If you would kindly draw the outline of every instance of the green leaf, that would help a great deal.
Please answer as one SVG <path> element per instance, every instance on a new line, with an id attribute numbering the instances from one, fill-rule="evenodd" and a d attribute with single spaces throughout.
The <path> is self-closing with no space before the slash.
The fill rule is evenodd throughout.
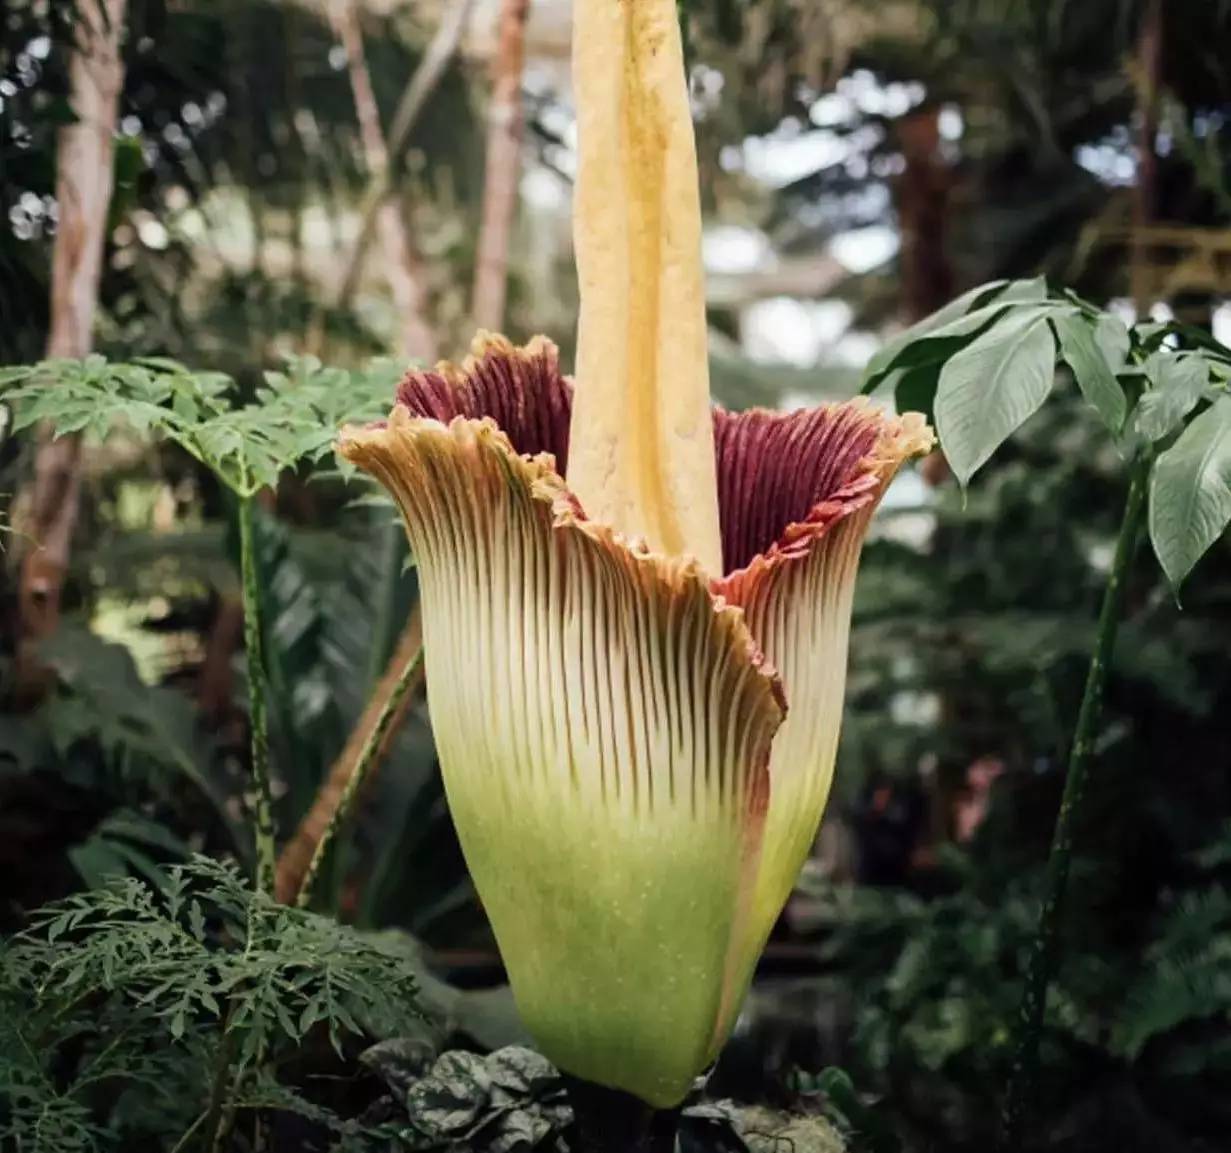
<path id="1" fill-rule="evenodd" d="M 1010 315 L 951 358 L 942 369 L 935 403 L 936 423 L 941 445 L 960 483 L 965 486 L 976 471 L 1015 430 L 1040 407 L 1049 394 L 1054 380 L 1055 342 L 1046 311 L 1025 309 Z"/>
<path id="2" fill-rule="evenodd" d="M 535 1095 L 559 1086 L 560 1075 L 553 1065 L 537 1051 L 521 1046 L 507 1046 L 489 1055 L 486 1060 L 486 1069 L 493 1083 L 510 1092 L 521 1095 Z"/>
<path id="3" fill-rule="evenodd" d="M 1127 403 L 1124 393 L 1100 344 L 1097 332 L 1082 316 L 1056 316 L 1053 323 L 1060 345 L 1062 358 L 1068 365 L 1086 401 L 1093 407 L 1110 430 L 1117 435 L 1122 428 L 1127 412 Z M 1127 342 L 1127 329 L 1124 333 Z"/>
<path id="4" fill-rule="evenodd" d="M 884 378 L 903 349 L 937 329 L 942 327 L 984 304 L 1006 289 L 1008 281 L 1000 280 L 979 285 L 954 299 L 931 315 L 921 320 L 885 344 L 870 360 L 865 370 L 861 391 L 865 393 L 872 391 Z"/>
<path id="5" fill-rule="evenodd" d="M 1149 530 L 1155 553 L 1173 588 L 1177 590 L 1195 565 L 1231 522 L 1231 397 L 1223 397 L 1193 420 L 1173 446 L 1160 455 L 1154 467 L 1150 491 Z"/>
<path id="6" fill-rule="evenodd" d="M 414 1128 L 434 1138 L 447 1140 L 465 1130 L 474 1122 L 488 1101 L 492 1084 L 482 1058 L 464 1051 L 445 1052 L 438 1058 L 429 1075 L 411 1087 L 406 1096 L 406 1108 Z"/>
<path id="7" fill-rule="evenodd" d="M 1146 363 L 1146 375 L 1153 385 L 1142 397 L 1137 407 L 1134 422 L 1134 429 L 1149 441 L 1155 442 L 1163 439 L 1177 430 L 1185 418 L 1200 401 L 1209 382 L 1208 364 L 1200 356 L 1183 356 L 1160 351 Z"/>
<path id="8" fill-rule="evenodd" d="M 1011 281 L 1003 290 L 996 293 L 994 299 L 996 303 L 1001 304 L 1031 302 L 1041 302 L 1047 299 L 1048 289 L 1046 278 L 1041 276 Z M 992 300 L 993 296 L 988 296 L 988 301 Z"/>
<path id="9" fill-rule="evenodd" d="M 93 838 L 68 850 L 67 855 L 74 868 L 87 886 L 91 888 L 102 888 L 109 880 L 127 873 L 127 863 L 115 846 L 100 838 Z"/>
<path id="10" fill-rule="evenodd" d="M 921 322 L 897 338 L 878 354 L 877 363 L 884 356 L 884 367 L 868 366 L 862 391 L 867 394 L 879 386 L 892 371 L 942 363 L 982 333 L 1009 315 L 1017 315 L 1021 306 L 1034 310 L 1053 310 L 1058 313 L 1075 314 L 1081 310 L 1070 301 L 1045 299 L 1045 283 L 1040 280 L 1012 282 L 1003 292 L 997 291 L 992 299 L 985 296 L 975 301 L 976 307 L 962 315 L 946 316 L 947 308 Z"/>
<path id="11" fill-rule="evenodd" d="M 1128 329 L 1120 319 L 1112 315 L 1103 313 L 1097 317 L 1095 323 L 1095 340 L 1105 360 L 1114 372 L 1118 373 L 1126 365 L 1131 349 L 1131 336 Z"/>
<path id="12" fill-rule="evenodd" d="M 402 1097 L 428 1072 L 437 1055 L 430 1041 L 421 1037 L 390 1039 L 369 1047 L 359 1054 L 359 1061 L 383 1079 L 395 1095 Z"/>
<path id="13" fill-rule="evenodd" d="M 902 373 L 898 379 L 894 391 L 894 402 L 897 413 L 914 412 L 923 413 L 930 424 L 934 424 L 934 408 L 936 392 L 939 380 L 939 368 L 934 365 L 922 365 Z"/>

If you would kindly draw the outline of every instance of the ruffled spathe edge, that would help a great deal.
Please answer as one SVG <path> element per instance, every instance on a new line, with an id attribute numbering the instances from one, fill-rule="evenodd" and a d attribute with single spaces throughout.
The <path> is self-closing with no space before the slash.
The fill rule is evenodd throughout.
<path id="1" fill-rule="evenodd" d="M 460 364 L 441 360 L 432 370 L 410 369 L 397 386 L 396 403 L 406 408 L 412 416 L 436 419 L 446 424 L 456 417 L 493 420 L 519 455 L 532 456 L 550 453 L 558 476 L 566 475 L 573 390 L 572 382 L 560 372 L 558 347 L 545 336 L 535 336 L 521 348 L 501 335 L 481 330 L 473 339 L 469 353 Z"/>
<path id="2" fill-rule="evenodd" d="M 612 527 L 590 520 L 558 470 L 554 453 L 518 454 L 506 431 L 490 416 L 476 419 L 458 416 L 445 423 L 430 417 L 415 416 L 400 400 L 386 421 L 342 429 L 337 449 L 351 462 L 375 475 L 368 449 L 381 435 L 418 424 L 434 425 L 454 433 L 463 425 L 471 427 L 476 437 L 501 448 L 511 460 L 521 461 L 528 490 L 551 511 L 553 524 L 558 531 L 579 533 L 600 547 L 627 558 L 634 564 L 647 566 L 662 580 L 675 587 L 693 586 L 706 592 L 718 617 L 744 647 L 749 663 L 763 675 L 783 714 L 788 707 L 779 676 L 746 624 L 743 607 L 722 588 L 723 582 L 714 581 L 694 557 L 672 556 L 653 550 L 643 538 L 627 536 Z M 483 333 L 476 340 L 474 350 L 462 367 L 442 361 L 435 371 L 450 381 L 468 379 L 473 370 L 471 361 L 505 349 L 520 353 L 505 338 Z M 545 338 L 535 338 L 554 351 L 555 346 Z"/>
<path id="3" fill-rule="evenodd" d="M 842 465 L 842 483 L 812 506 L 806 518 L 789 524 L 770 547 L 710 588 L 745 608 L 747 625 L 782 678 L 790 710 L 775 736 L 770 762 L 770 798 L 754 902 L 745 923 L 744 956 L 733 966 L 741 973 L 750 973 L 812 847 L 832 783 L 843 710 L 852 604 L 861 548 L 876 505 L 901 465 L 909 458 L 932 448 L 933 435 L 920 415 L 890 416 L 860 400 L 830 407 L 827 412 L 847 422 L 859 452 L 848 466 Z M 720 1038 L 734 1021 L 720 1022 Z"/>
<path id="4" fill-rule="evenodd" d="M 863 428 L 875 431 L 875 439 L 839 487 L 813 504 L 805 518 L 787 524 L 770 546 L 740 567 L 711 582 L 711 590 L 731 603 L 746 604 L 759 584 L 781 568 L 804 561 L 821 540 L 846 518 L 879 502 L 894 475 L 907 460 L 928 453 L 935 445 L 935 435 L 922 414 L 910 412 L 896 417 L 871 404 L 867 398 L 861 397 L 822 408 L 826 412 L 857 415 Z M 750 410 L 746 413 L 726 414 L 730 420 L 765 410 Z M 789 418 L 792 414 L 772 414 Z"/>

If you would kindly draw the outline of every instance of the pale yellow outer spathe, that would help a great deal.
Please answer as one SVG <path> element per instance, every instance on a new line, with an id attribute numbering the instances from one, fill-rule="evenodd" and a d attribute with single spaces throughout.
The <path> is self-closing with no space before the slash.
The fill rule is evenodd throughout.
<path id="1" fill-rule="evenodd" d="M 497 938 L 521 1016 L 544 1054 L 565 1071 L 664 1107 L 678 1104 L 723 1038 L 717 1031 L 731 1021 L 756 957 L 746 948 L 768 791 L 771 740 L 784 715 L 775 680 L 761 665 L 741 612 L 714 602 L 696 562 L 631 549 L 605 527 L 578 519 L 549 456 L 519 457 L 491 422 L 415 420 L 399 406 L 383 428 L 346 430 L 340 451 L 385 484 L 399 504 L 418 566 L 432 723 L 451 811 L 472 877 Z"/>
<path id="2" fill-rule="evenodd" d="M 446 424 L 397 405 L 384 425 L 344 431 L 340 452 L 383 484 L 399 504 L 418 568 L 432 722 L 450 807 L 469 868 L 495 932 L 522 1018 L 547 1057 L 573 1076 L 630 1092 L 661 1108 L 677 1104 L 729 1037 L 762 949 L 810 847 L 829 791 L 842 712 L 852 595 L 861 544 L 876 503 L 902 461 L 929 448 L 933 437 L 919 416 L 887 418 L 861 401 L 838 407 L 877 429 L 877 437 L 843 482 L 773 546 L 721 581 L 711 581 L 695 560 L 651 551 L 581 516 L 550 455 L 520 455 L 490 419 L 454 417 Z M 487 337 L 463 366 L 440 365 L 433 375 L 463 392 L 471 380 L 521 381 L 529 406 L 548 404 L 540 357 L 555 371 L 555 352 L 539 339 L 523 350 Z M 797 707 L 784 711 L 781 682 Z"/>
<path id="3" fill-rule="evenodd" d="M 675 0 L 576 0 L 573 69 L 580 139 L 574 229 L 581 302 L 568 483 L 591 519 L 644 539 L 658 552 L 695 557 L 712 576 L 722 569 L 709 390 L 701 222 L 695 146 Z"/>

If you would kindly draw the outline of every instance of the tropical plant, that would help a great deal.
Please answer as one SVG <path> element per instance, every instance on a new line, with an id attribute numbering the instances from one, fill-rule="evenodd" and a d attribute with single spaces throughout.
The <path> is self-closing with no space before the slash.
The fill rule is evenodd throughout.
<path id="1" fill-rule="evenodd" d="M 320 458 L 332 449 L 333 429 L 348 419 L 370 419 L 379 408 L 373 400 L 389 389 L 397 374 L 390 364 L 378 364 L 362 375 L 324 369 L 315 361 L 297 361 L 288 373 L 268 373 L 255 405 L 234 405 L 232 382 L 218 374 L 191 374 L 173 361 L 151 359 L 134 365 L 111 365 L 97 355 L 82 361 L 48 361 L 32 367 L 3 370 L 0 386 L 17 406 L 16 429 L 47 421 L 59 435 L 82 432 L 102 436 L 121 425 L 136 433 L 170 439 L 212 472 L 236 498 L 245 646 L 247 656 L 256 824 L 255 857 L 259 888 L 272 892 L 275 858 L 263 636 L 255 534 L 255 498 L 262 489 L 275 484 L 284 471 Z"/>
<path id="2" fill-rule="evenodd" d="M 340 1056 L 346 1039 L 403 1034 L 418 1022 L 416 982 L 405 951 L 392 942 L 363 937 L 315 915 L 280 906 L 247 885 L 235 869 L 201 857 L 171 869 L 157 886 L 129 878 L 39 909 L 26 930 L 6 942 L 0 955 L 0 1137 L 18 1148 L 99 1151 L 152 1141 L 165 1148 L 218 1150 L 228 1131 L 256 1113 L 291 1113 L 337 1139 L 359 1136 L 364 1128 L 279 1080 L 278 1070 L 316 1035 Z"/>
<path id="3" fill-rule="evenodd" d="M 1004 836 L 1004 819 L 998 814 L 967 849 L 947 849 L 936 879 L 945 889 L 927 896 L 891 888 L 839 885 L 807 878 L 802 889 L 814 899 L 814 924 L 826 972 L 823 996 L 851 1007 L 852 1042 L 843 1059 L 857 1085 L 876 1094 L 864 1132 L 895 1131 L 906 1148 L 982 1149 L 995 1140 L 995 1120 L 986 1104 L 1000 1092 L 1011 1065 L 1019 1010 L 1019 984 L 1035 931 L 1045 872 L 1004 861 L 996 853 L 995 839 Z M 1212 861 L 1226 842 L 1225 834 L 1190 856 L 1182 895 L 1165 890 L 1134 905 L 1147 951 L 1108 948 L 1108 937 L 1081 925 L 1065 927 L 1066 950 L 1050 993 L 1039 1070 L 1049 1103 L 1031 1125 L 1038 1144 L 1050 1148 L 1196 1149 L 1217 1132 L 1223 1113 L 1213 1088 L 1225 1061 L 1225 1023 L 1228 1018 L 1225 879 Z M 792 1082 L 796 1090 L 816 1081 L 806 1072 Z M 1020 797 L 1001 793 L 1006 811 Z"/>
<path id="4" fill-rule="evenodd" d="M 1085 795 L 1090 762 L 1099 730 L 1103 694 L 1114 649 L 1125 582 L 1148 504 L 1149 531 L 1157 557 L 1175 591 L 1231 521 L 1231 403 L 1225 393 L 1231 374 L 1231 353 L 1204 332 L 1175 324 L 1149 324 L 1132 330 L 1069 292 L 1051 294 L 1041 280 L 981 285 L 904 334 L 875 356 L 866 373 L 865 391 L 891 385 L 899 401 L 934 411 L 942 449 L 963 487 L 1012 433 L 1040 408 L 1052 390 L 1058 361 L 1067 366 L 1080 391 L 1131 460 L 1131 480 L 1102 604 L 1095 644 L 1069 756 L 1069 767 L 1051 851 L 1043 911 L 1026 982 L 1016 1064 L 1004 1109 L 1004 1139 L 1016 1144 L 1033 1091 L 1048 988 L 1056 967 L 1060 913 L 1071 865 L 1074 823 Z"/>

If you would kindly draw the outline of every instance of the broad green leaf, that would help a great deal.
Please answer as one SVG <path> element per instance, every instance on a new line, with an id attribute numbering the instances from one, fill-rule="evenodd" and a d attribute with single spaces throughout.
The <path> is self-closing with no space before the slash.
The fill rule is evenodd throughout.
<path id="1" fill-rule="evenodd" d="M 1149 529 L 1154 550 L 1173 588 L 1177 590 L 1194 566 L 1231 522 L 1231 397 L 1223 397 L 1192 421 L 1173 446 L 1160 455 L 1153 469 L 1150 492 Z"/>
<path id="2" fill-rule="evenodd" d="M 1054 317 L 1078 315 L 1080 310 L 1070 302 L 1061 300 L 1023 301 L 1007 304 L 997 300 L 944 325 L 927 335 L 924 342 L 940 341 L 955 337 L 981 334 L 990 326 L 1009 319 L 1016 320 L 1024 316 L 1050 316 Z"/>
<path id="3" fill-rule="evenodd" d="M 435 1063 L 429 1075 L 413 1085 L 406 1095 L 405 1103 L 416 1129 L 432 1137 L 446 1140 L 462 1134 L 472 1125 L 486 1105 L 491 1092 L 492 1082 L 481 1057 L 462 1051 L 443 1053 Z"/>
<path id="4" fill-rule="evenodd" d="M 1231 363 L 1231 350 L 1214 336 L 1211 332 L 1199 327 L 1172 321 L 1168 326 L 1170 333 L 1176 337 L 1184 348 L 1201 350 L 1205 355 Z"/>
<path id="5" fill-rule="evenodd" d="M 998 290 L 993 294 L 989 293 L 982 303 L 993 301 L 998 304 L 1046 301 L 1048 289 L 1046 278 L 1042 276 L 1012 281 L 1002 290 Z"/>
<path id="6" fill-rule="evenodd" d="M 924 318 L 886 343 L 870 360 L 865 370 L 861 391 L 865 393 L 872 391 L 883 379 L 903 349 L 935 330 L 981 306 L 1006 289 L 1010 282 L 1002 279 L 979 285 L 962 294 L 929 316 Z"/>
<path id="7" fill-rule="evenodd" d="M 1055 340 L 1045 310 L 1024 309 L 1005 318 L 951 358 L 941 371 L 935 404 L 936 425 L 941 445 L 960 483 L 965 486 L 976 471 L 1015 430 L 1042 405 L 1052 388 L 1055 365 Z"/>
<path id="8" fill-rule="evenodd" d="M 170 358 L 158 356 L 142 356 L 134 359 L 135 364 L 160 372 L 181 376 L 186 376 L 190 375 L 188 370 L 182 363 Z"/>
<path id="9" fill-rule="evenodd" d="M 67 850 L 68 859 L 85 884 L 92 889 L 104 886 L 110 879 L 127 874 L 126 862 L 116 846 L 101 838 L 94 837 Z"/>
<path id="10" fill-rule="evenodd" d="M 1095 321 L 1095 340 L 1105 360 L 1114 372 L 1118 373 L 1127 363 L 1131 347 L 1131 336 L 1127 327 L 1119 318 L 1109 314 L 1100 314 Z"/>
<path id="11" fill-rule="evenodd" d="M 1118 434 L 1123 426 L 1127 411 L 1127 402 L 1123 391 L 1099 343 L 1096 331 L 1082 316 L 1058 316 L 1053 322 L 1060 345 L 1062 358 L 1068 365 L 1086 401 L 1095 408 L 1103 421 L 1112 432 Z"/>
<path id="12" fill-rule="evenodd" d="M 1172 434 L 1202 398 L 1209 381 L 1208 363 L 1199 356 L 1183 356 L 1161 351 L 1153 355 L 1146 365 L 1146 374 L 1152 386 L 1142 397 L 1137 407 L 1134 422 L 1134 429 L 1149 441 L 1158 441 Z"/>
<path id="13" fill-rule="evenodd" d="M 1155 351 L 1172 333 L 1172 325 L 1167 322 L 1143 322 L 1134 326 L 1134 333 L 1140 345 L 1148 351 Z"/>
<path id="14" fill-rule="evenodd" d="M 919 332 L 906 342 L 899 338 L 893 342 L 893 353 L 886 370 L 864 386 L 863 392 L 870 392 L 883 383 L 887 374 L 897 370 L 908 370 L 927 365 L 938 366 L 970 343 L 978 336 L 1007 317 L 1020 315 L 1023 311 L 1033 313 L 1047 312 L 1053 315 L 1077 315 L 1081 310 L 1069 301 L 1038 299 L 1025 295 L 1028 289 L 1033 290 L 1036 281 L 1016 282 L 994 300 L 924 332 Z M 1023 286 L 1007 300 L 1003 298 L 1019 286 Z"/>

